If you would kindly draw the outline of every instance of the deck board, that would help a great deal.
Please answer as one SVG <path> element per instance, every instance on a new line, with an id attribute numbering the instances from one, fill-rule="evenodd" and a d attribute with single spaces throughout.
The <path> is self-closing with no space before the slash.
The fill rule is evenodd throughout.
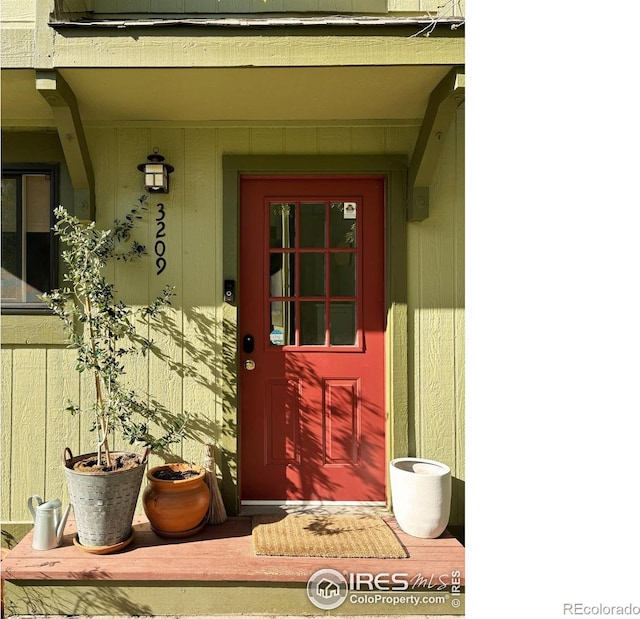
<path id="1" fill-rule="evenodd" d="M 458 540 L 447 532 L 435 540 L 421 539 L 410 536 L 401 531 L 393 518 L 385 518 L 409 553 L 409 557 L 404 559 L 335 559 L 256 556 L 253 551 L 251 533 L 251 517 L 231 517 L 223 524 L 206 526 L 197 536 L 182 540 L 172 540 L 159 537 L 151 529 L 143 515 L 134 520 L 135 538 L 127 548 L 118 553 L 107 555 L 96 555 L 82 551 L 73 544 L 76 530 L 72 518 L 67 524 L 61 547 L 47 551 L 36 551 L 31 547 L 32 533 L 28 534 L 9 554 L 2 563 L 3 578 L 13 581 L 60 581 L 77 580 L 140 581 L 255 582 L 305 583 L 316 570 L 329 567 L 340 571 L 378 573 L 404 573 L 411 579 L 415 577 L 441 579 L 442 583 L 451 584 L 451 572 L 461 572 L 460 584 L 464 587 L 464 549 Z"/>

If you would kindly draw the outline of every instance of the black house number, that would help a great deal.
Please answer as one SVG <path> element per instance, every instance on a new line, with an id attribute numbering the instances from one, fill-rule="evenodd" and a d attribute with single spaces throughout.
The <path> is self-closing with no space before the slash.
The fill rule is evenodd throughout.
<path id="1" fill-rule="evenodd" d="M 165 231 L 166 225 L 164 221 L 165 216 L 164 205 L 163 203 L 158 203 L 158 217 L 156 218 L 157 226 L 155 246 L 154 247 L 156 258 L 157 275 L 160 275 L 165 269 L 167 264 L 164 255 L 166 248 L 165 242 L 162 239 L 166 236 Z"/>

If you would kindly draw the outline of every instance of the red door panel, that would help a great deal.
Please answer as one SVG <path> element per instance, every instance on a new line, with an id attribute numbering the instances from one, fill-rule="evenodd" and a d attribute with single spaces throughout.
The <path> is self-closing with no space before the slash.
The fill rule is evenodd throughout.
<path id="1" fill-rule="evenodd" d="M 246 177 L 241 178 L 239 315 L 240 343 L 240 479 L 242 500 L 384 501 L 386 475 L 384 384 L 384 179 L 380 177 Z"/>

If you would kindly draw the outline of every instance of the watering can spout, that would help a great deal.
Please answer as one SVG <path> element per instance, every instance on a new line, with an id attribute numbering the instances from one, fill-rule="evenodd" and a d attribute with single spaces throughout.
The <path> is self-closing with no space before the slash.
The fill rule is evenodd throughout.
<path id="1" fill-rule="evenodd" d="M 57 526 L 56 533 L 57 544 L 59 545 L 62 541 L 63 536 L 66 523 L 70 510 L 72 504 L 68 504 L 62 517 L 60 521 Z"/>

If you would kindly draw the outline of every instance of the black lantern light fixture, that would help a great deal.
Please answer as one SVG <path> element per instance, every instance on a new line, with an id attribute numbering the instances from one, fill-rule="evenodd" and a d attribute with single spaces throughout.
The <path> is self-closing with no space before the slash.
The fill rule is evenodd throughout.
<path id="1" fill-rule="evenodd" d="M 164 162 L 164 157 L 159 154 L 159 149 L 155 147 L 152 154 L 148 155 L 148 162 L 138 165 L 137 169 L 144 173 L 144 184 L 146 189 L 151 193 L 169 193 L 169 175 L 174 171 L 174 167 Z"/>

